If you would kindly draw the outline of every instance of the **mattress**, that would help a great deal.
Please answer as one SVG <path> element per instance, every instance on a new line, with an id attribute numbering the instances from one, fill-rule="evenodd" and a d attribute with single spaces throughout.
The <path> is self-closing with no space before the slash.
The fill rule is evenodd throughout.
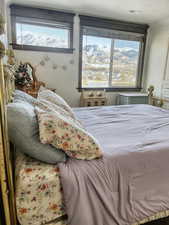
<path id="1" fill-rule="evenodd" d="M 15 186 L 16 192 L 16 201 L 17 215 L 20 225 L 38 225 L 42 224 L 59 225 L 66 225 L 65 216 L 64 205 L 63 201 L 62 188 L 60 181 L 60 174 L 59 169 L 57 165 L 52 165 L 43 163 L 33 159 L 23 154 L 19 153 L 17 155 L 15 164 L 16 164 L 15 174 L 16 178 L 15 180 L 16 182 Z"/>

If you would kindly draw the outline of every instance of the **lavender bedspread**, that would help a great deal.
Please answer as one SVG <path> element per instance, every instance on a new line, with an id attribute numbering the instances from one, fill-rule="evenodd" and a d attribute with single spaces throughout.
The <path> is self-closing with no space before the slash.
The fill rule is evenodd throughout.
<path id="1" fill-rule="evenodd" d="M 147 105 L 131 105 L 129 106 L 114 106 L 106 107 L 84 108 L 75 109 L 75 113 L 90 133 L 98 139 L 104 152 L 104 156 L 102 159 L 87 161 L 71 159 L 65 164 L 60 164 L 61 176 L 61 181 L 63 186 L 64 196 L 69 225 L 130 225 L 154 214 L 169 209 L 169 111 Z"/>

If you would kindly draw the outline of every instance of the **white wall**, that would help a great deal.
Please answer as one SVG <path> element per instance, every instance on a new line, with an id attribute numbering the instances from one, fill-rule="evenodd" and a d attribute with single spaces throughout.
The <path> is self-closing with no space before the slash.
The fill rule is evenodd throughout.
<path id="1" fill-rule="evenodd" d="M 160 23 L 153 26 L 152 27 L 150 31 L 150 37 L 148 46 L 149 52 L 147 57 L 146 58 L 147 61 L 146 64 L 145 72 L 146 76 L 145 85 L 146 89 L 149 85 L 154 85 L 155 89 L 154 95 L 161 97 L 161 87 L 164 74 L 165 65 L 167 53 L 167 50 L 169 42 L 169 21 L 168 23 L 166 19 L 165 22 L 161 21 Z"/>

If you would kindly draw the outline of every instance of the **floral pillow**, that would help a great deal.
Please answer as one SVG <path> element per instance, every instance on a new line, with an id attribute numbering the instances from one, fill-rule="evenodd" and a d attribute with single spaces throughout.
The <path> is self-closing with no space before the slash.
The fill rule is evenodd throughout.
<path id="1" fill-rule="evenodd" d="M 74 116 L 67 111 L 65 110 L 61 107 L 51 102 L 44 99 L 39 99 L 38 97 L 36 104 L 35 102 L 35 106 L 36 106 L 42 110 L 45 111 L 50 112 L 54 111 L 52 112 L 57 112 L 66 117 L 71 117 L 71 118 L 77 125 L 82 126 L 82 124 L 78 120 L 74 118 Z"/>
<path id="2" fill-rule="evenodd" d="M 58 95 L 54 92 L 50 90 L 46 89 L 43 90 L 43 89 L 39 91 L 38 94 L 38 99 L 41 99 L 46 100 L 52 102 L 52 103 L 57 105 L 61 107 L 68 112 L 69 112 L 70 116 L 75 118 L 75 116 L 73 110 L 71 108 L 62 97 Z"/>
<path id="3" fill-rule="evenodd" d="M 90 134 L 81 127 L 76 124 L 69 116 L 69 118 L 64 116 L 57 112 L 49 112 L 43 111 L 36 107 L 36 112 L 38 117 L 39 123 L 40 140 L 44 144 L 48 143 L 49 144 L 53 145 L 54 147 L 62 149 L 67 155 L 73 158 L 87 160 L 98 158 L 102 156 L 102 153 L 99 145 L 96 139 Z"/>

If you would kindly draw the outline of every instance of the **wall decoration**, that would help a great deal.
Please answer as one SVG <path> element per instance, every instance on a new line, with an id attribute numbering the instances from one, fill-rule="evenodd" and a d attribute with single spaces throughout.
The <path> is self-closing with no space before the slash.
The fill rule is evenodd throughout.
<path id="1" fill-rule="evenodd" d="M 47 55 L 42 56 L 42 57 L 38 63 L 33 65 L 34 67 L 35 72 L 37 70 L 40 65 L 40 67 L 42 66 L 46 66 L 47 62 L 49 67 L 49 63 L 51 64 L 51 68 L 54 70 L 61 69 L 64 71 L 68 70 L 67 69 L 67 65 L 59 65 L 55 62 L 46 54 Z M 8 52 L 8 56 L 10 56 L 10 59 L 7 60 L 10 60 L 10 64 L 11 64 L 16 61 L 13 60 L 17 60 L 15 58 L 12 50 L 9 50 Z M 70 59 L 68 63 L 72 65 L 74 64 L 74 59 L 72 59 L 74 58 Z"/>
<path id="2" fill-rule="evenodd" d="M 53 67 L 52 67 L 55 71 L 58 67 L 57 64 L 53 64 Z"/>
<path id="3" fill-rule="evenodd" d="M 44 59 L 47 63 L 50 59 L 51 58 L 47 55 L 46 56 L 45 54 Z"/>
<path id="4" fill-rule="evenodd" d="M 63 70 L 67 70 L 67 66 L 65 65 L 63 65 L 62 68 Z"/>
<path id="5" fill-rule="evenodd" d="M 74 64 L 74 60 L 72 59 L 68 62 L 72 65 Z"/>
<path id="6" fill-rule="evenodd" d="M 41 66 L 45 66 L 45 61 L 43 60 L 41 60 L 40 63 Z"/>

